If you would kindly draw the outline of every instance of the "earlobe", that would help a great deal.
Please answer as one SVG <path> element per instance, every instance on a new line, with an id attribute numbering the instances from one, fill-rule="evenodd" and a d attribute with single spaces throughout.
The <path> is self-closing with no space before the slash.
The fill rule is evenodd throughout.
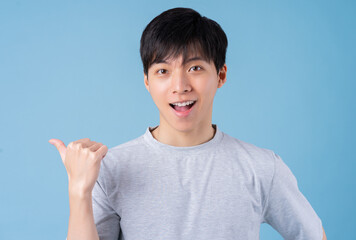
<path id="1" fill-rule="evenodd" d="M 218 86 L 218 88 L 222 87 L 223 85 L 224 84 L 222 79 L 219 79 Z"/>

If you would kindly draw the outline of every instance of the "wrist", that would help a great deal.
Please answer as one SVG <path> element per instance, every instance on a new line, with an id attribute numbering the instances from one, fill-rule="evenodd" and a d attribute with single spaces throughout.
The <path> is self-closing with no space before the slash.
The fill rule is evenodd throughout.
<path id="1" fill-rule="evenodd" d="M 70 184 L 68 190 L 69 196 L 70 198 L 81 199 L 85 200 L 86 199 L 91 199 L 92 195 L 92 191 L 89 191 L 82 188 L 71 185 Z"/>

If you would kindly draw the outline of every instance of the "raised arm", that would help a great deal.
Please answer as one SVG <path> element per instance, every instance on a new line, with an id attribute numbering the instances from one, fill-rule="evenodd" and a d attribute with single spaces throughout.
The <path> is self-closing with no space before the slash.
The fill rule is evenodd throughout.
<path id="1" fill-rule="evenodd" d="M 52 139 L 48 142 L 55 145 L 60 154 L 68 174 L 70 215 L 69 218 L 67 240 L 99 240 L 98 234 L 94 219 L 92 204 L 92 192 L 99 173 L 101 161 L 106 154 L 108 149 L 105 145 L 92 141 L 88 138 L 84 138 L 70 143 L 66 146 L 60 139 Z"/>
<path id="2" fill-rule="evenodd" d="M 327 240 L 324 228 L 323 229 L 323 239 L 321 240 Z"/>
<path id="3" fill-rule="evenodd" d="M 70 214 L 69 218 L 68 229 L 67 240 L 78 240 L 82 239 L 91 240 L 99 240 L 98 234 L 94 220 L 92 205 L 92 199 L 91 195 L 86 196 L 69 191 Z"/>

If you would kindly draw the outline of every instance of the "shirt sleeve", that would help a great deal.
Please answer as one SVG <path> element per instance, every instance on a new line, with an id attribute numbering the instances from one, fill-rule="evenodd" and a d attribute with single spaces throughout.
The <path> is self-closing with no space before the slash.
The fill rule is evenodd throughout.
<path id="1" fill-rule="evenodd" d="M 322 240 L 323 236 L 322 223 L 320 219 L 306 198 L 299 190 L 297 180 L 289 168 L 283 161 L 280 156 L 274 153 L 274 172 L 268 196 L 265 202 L 262 217 L 262 223 L 266 222 L 282 235 L 283 238 L 287 240 Z"/>
<path id="2" fill-rule="evenodd" d="M 120 217 L 115 211 L 110 204 L 107 194 L 105 190 L 105 180 L 103 177 L 104 171 L 102 167 L 99 173 L 99 176 L 94 186 L 92 193 L 92 203 L 93 209 L 94 219 L 99 237 L 100 240 L 118 240 L 120 232 Z"/>

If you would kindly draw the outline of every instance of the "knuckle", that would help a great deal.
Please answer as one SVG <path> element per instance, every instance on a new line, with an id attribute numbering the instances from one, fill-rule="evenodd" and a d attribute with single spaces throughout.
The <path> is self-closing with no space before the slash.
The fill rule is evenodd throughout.
<path id="1" fill-rule="evenodd" d="M 97 159 L 97 156 L 95 152 L 90 152 L 89 154 L 89 158 L 94 161 L 98 160 Z"/>
<path id="2" fill-rule="evenodd" d="M 96 156 L 95 152 L 89 152 L 89 155 L 93 160 Z"/>
<path id="3" fill-rule="evenodd" d="M 82 148 L 82 151 L 86 154 L 90 154 L 91 151 L 87 148 Z"/>
<path id="4" fill-rule="evenodd" d="M 80 148 L 84 148 L 84 143 L 80 142 L 78 144 L 77 142 L 77 147 Z"/>
<path id="5" fill-rule="evenodd" d="M 76 145 L 76 142 L 72 142 L 68 144 L 68 147 L 72 149 L 75 149 Z"/>

